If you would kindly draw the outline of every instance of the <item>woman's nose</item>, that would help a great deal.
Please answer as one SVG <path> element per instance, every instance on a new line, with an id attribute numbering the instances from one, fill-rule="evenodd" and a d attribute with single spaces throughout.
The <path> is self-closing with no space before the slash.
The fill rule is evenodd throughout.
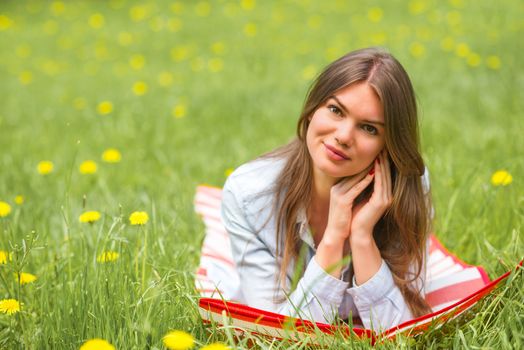
<path id="1" fill-rule="evenodd" d="M 348 123 L 344 123 L 337 128 L 335 136 L 335 139 L 338 144 L 342 146 L 349 147 L 353 145 L 354 141 L 354 134 L 355 132 L 354 127 L 352 123 L 346 122 Z"/>

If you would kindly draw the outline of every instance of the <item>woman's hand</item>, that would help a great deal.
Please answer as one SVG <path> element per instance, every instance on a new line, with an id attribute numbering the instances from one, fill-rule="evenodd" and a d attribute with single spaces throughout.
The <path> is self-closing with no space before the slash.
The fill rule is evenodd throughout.
<path id="1" fill-rule="evenodd" d="M 371 166 L 362 172 L 354 176 L 342 180 L 331 188 L 328 221 L 326 229 L 318 246 L 315 258 L 316 262 L 326 271 L 338 279 L 341 273 L 343 257 L 349 253 L 349 240 L 352 218 L 352 213 L 354 201 L 357 197 L 371 182 L 374 176 L 370 170 Z"/>
<path id="2" fill-rule="evenodd" d="M 346 178 L 337 183 L 331 188 L 330 197 L 329 212 L 327 226 L 322 239 L 323 243 L 329 243 L 332 245 L 343 245 L 350 235 L 352 223 L 352 214 L 354 202 L 358 196 L 371 182 L 374 176 L 371 170 L 374 166 L 372 165 L 360 173 L 351 177 Z"/>
<path id="3" fill-rule="evenodd" d="M 373 192 L 370 198 L 361 203 L 355 208 L 353 208 L 353 216 L 350 229 L 351 232 L 350 241 L 357 240 L 369 240 L 372 236 L 374 227 L 379 220 L 390 206 L 392 202 L 392 184 L 389 161 L 386 151 L 382 151 L 374 162 L 375 178 Z"/>

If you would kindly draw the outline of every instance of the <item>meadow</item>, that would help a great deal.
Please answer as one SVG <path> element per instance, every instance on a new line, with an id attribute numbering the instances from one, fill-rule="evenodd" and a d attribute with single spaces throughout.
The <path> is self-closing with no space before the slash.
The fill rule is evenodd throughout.
<path id="1" fill-rule="evenodd" d="M 307 343 L 287 343 L 250 336 L 235 340 L 230 329 L 204 326 L 198 314 L 194 281 L 204 226 L 193 210 L 193 197 L 198 183 L 222 186 L 231 169 L 290 140 L 309 85 L 323 66 L 350 50 L 370 46 L 384 46 L 400 60 L 410 74 L 417 94 L 423 155 L 430 172 L 435 213 L 434 232 L 450 250 L 469 263 L 483 265 L 492 279 L 512 268 L 524 257 L 523 227 L 524 219 L 524 62 L 521 55 L 524 49 L 524 3 L 517 0 L 498 2 L 485 0 L 299 1 L 247 0 L 183 1 L 87 1 L 0 0 L 0 320 L 0 349 L 78 349 L 91 339 L 101 338 L 117 349 L 164 349 L 163 337 L 174 329 L 193 335 L 196 349 L 217 341 L 232 348 L 307 349 Z M 403 338 L 380 344 L 376 348 L 524 348 L 524 285 L 521 271 L 467 316 L 415 339 Z M 320 342 L 331 348 L 370 348 L 370 342 L 327 335 Z"/>

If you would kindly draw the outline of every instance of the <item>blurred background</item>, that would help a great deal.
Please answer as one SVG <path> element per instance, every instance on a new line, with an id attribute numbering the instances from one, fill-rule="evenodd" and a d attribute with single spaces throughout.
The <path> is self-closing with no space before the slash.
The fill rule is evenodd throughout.
<path id="1" fill-rule="evenodd" d="M 170 220 L 184 210 L 190 215 L 193 192 L 198 182 L 221 186 L 228 173 L 240 164 L 282 144 L 294 136 L 296 121 L 309 85 L 323 66 L 351 50 L 368 46 L 384 46 L 402 62 L 414 82 L 419 104 L 423 152 L 430 169 L 440 231 L 450 231 L 450 198 L 460 211 L 457 228 L 462 230 L 471 218 L 493 210 L 487 206 L 472 212 L 470 202 L 482 201 L 483 191 L 491 189 L 490 176 L 496 170 L 510 171 L 516 181 L 522 172 L 524 81 L 521 53 L 524 48 L 524 3 L 516 0 L 503 2 L 455 0 L 369 1 L 124 1 L 25 1 L 3 0 L 0 5 L 0 134 L 1 198 L 15 205 L 14 198 L 21 195 L 37 223 L 52 222 L 58 227 L 63 218 L 56 213 L 65 205 L 75 213 L 88 206 L 102 208 L 113 216 L 133 206 L 161 204 L 161 214 Z M 40 161 L 50 161 L 54 170 L 45 177 L 37 168 Z M 501 195 L 515 207 L 522 207 L 522 197 Z M 116 162 L 101 157 L 107 151 L 116 150 Z M 88 160 L 87 170 L 78 168 Z"/>

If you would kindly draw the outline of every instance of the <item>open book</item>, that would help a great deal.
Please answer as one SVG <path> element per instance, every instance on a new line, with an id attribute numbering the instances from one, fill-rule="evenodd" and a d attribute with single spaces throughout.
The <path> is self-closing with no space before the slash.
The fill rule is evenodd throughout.
<path id="1" fill-rule="evenodd" d="M 430 325 L 435 327 L 455 318 L 467 310 L 492 291 L 505 279 L 510 275 L 511 270 L 491 282 L 483 267 L 468 265 L 447 251 L 434 235 L 429 236 L 430 244 L 426 278 L 426 300 L 434 312 L 409 321 L 377 334 L 371 330 L 359 328 L 350 329 L 346 326 L 338 326 L 312 322 L 253 308 L 233 301 L 238 292 L 239 278 L 231 253 L 229 237 L 221 221 L 220 206 L 222 192 L 220 188 L 202 185 L 197 187 L 195 199 L 195 210 L 203 219 L 207 231 L 203 244 L 200 264 L 196 276 L 196 287 L 202 297 L 199 303 L 199 310 L 204 322 L 213 322 L 222 325 L 226 320 L 232 326 L 240 330 L 277 338 L 285 338 L 300 339 L 307 335 L 311 337 L 316 329 L 329 334 L 342 331 L 346 334 L 373 338 L 391 338 L 400 333 L 414 335 L 424 332 Z"/>

